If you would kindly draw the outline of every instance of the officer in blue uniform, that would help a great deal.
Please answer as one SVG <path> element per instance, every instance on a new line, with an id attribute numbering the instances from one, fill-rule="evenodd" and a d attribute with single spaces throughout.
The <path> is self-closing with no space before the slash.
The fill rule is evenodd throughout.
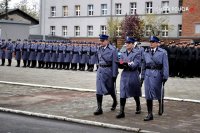
<path id="1" fill-rule="evenodd" d="M 142 71 L 141 78 L 142 82 L 144 79 L 145 91 L 145 96 L 147 104 L 148 115 L 144 118 L 144 121 L 148 121 L 153 120 L 153 115 L 152 111 L 153 105 L 153 100 L 158 100 L 159 102 L 159 109 L 158 114 L 161 115 L 162 115 L 163 111 L 163 104 L 164 90 L 163 86 L 167 80 L 169 75 L 168 57 L 167 54 L 166 50 L 163 49 L 158 47 L 159 43 L 159 38 L 158 38 L 155 36 L 151 36 L 150 39 L 150 49 L 144 52 L 144 60 L 142 66 Z"/>
<path id="2" fill-rule="evenodd" d="M 15 59 L 17 60 L 17 64 L 16 67 L 20 67 L 21 56 L 22 52 L 22 46 L 23 46 L 20 42 L 22 41 L 19 39 L 18 38 L 16 44 L 14 48 Z"/>
<path id="3" fill-rule="evenodd" d="M 64 61 L 66 65 L 66 68 L 64 69 L 69 70 L 71 61 L 72 61 L 72 57 L 73 53 L 72 55 L 73 51 L 73 45 L 69 42 L 67 45 L 65 52 L 65 57 Z"/>
<path id="4" fill-rule="evenodd" d="M 111 96 L 113 99 L 113 103 L 111 109 L 111 110 L 115 110 L 117 105 L 116 92 L 115 84 L 118 73 L 118 67 L 117 60 L 118 62 L 117 52 L 115 48 L 110 44 L 109 45 L 108 37 L 110 36 L 104 35 L 100 35 L 101 46 L 99 51 L 98 52 L 98 58 L 99 64 L 98 62 L 99 67 L 97 71 L 96 84 L 96 93 L 97 105 L 98 105 L 97 109 L 94 113 L 94 115 L 99 115 L 103 114 L 102 105 L 102 101 L 103 95 L 111 95 Z"/>
<path id="5" fill-rule="evenodd" d="M 57 69 L 61 69 L 59 70 L 63 69 L 64 62 L 64 58 L 66 46 L 62 43 L 64 42 L 59 42 L 58 51 L 58 57 L 57 61 L 59 65 L 59 68 Z"/>
<path id="6" fill-rule="evenodd" d="M 88 71 L 92 72 L 94 68 L 94 66 L 97 62 L 97 46 L 93 43 L 92 45 L 91 43 L 90 50 L 89 63 L 89 70 Z"/>
<path id="7" fill-rule="evenodd" d="M 31 45 L 30 44 L 31 41 L 29 39 L 29 42 L 26 38 L 23 43 L 22 50 L 22 58 L 24 66 L 23 64 L 24 69 L 26 66 L 27 68 L 27 61 L 29 60 L 30 48 Z"/>
<path id="8" fill-rule="evenodd" d="M 15 41 L 11 42 L 11 39 L 8 39 L 8 42 L 6 44 L 6 54 L 5 52 L 6 56 L 6 59 L 8 59 L 8 65 L 6 66 L 11 66 L 12 58 L 12 56 L 14 48 Z"/>
<path id="9" fill-rule="evenodd" d="M 43 68 L 44 64 L 44 51 L 45 45 L 45 41 L 41 40 L 38 45 L 37 50 L 37 58 L 38 64 L 38 68 Z"/>
<path id="10" fill-rule="evenodd" d="M 78 46 L 80 45 L 76 42 L 75 42 L 73 50 L 72 64 L 72 70 L 76 70 L 75 71 L 77 70 L 77 66 L 80 60 L 80 56 L 81 46 Z M 80 67 L 80 66 L 79 65 L 79 67 Z"/>
<path id="11" fill-rule="evenodd" d="M 52 69 L 55 69 L 57 65 L 58 51 L 58 44 L 56 41 L 53 46 L 52 44 L 52 50 L 51 59 Z"/>
<path id="12" fill-rule="evenodd" d="M 120 111 L 116 118 L 124 118 L 125 116 L 124 110 L 126 102 L 126 98 L 133 97 L 134 97 L 136 104 L 136 114 L 140 114 L 141 113 L 140 98 L 142 94 L 141 92 L 141 88 L 139 74 L 140 76 L 138 68 L 140 67 L 141 58 L 141 54 L 138 50 L 134 48 L 134 42 L 135 42 L 134 38 L 130 37 L 129 36 L 126 40 L 126 51 L 121 54 L 119 64 L 119 68 L 123 69 L 121 76 L 120 85 Z"/>
<path id="13" fill-rule="evenodd" d="M 2 66 L 6 65 L 5 64 L 5 54 L 6 44 L 5 39 L 2 39 L 0 47 L 0 57 L 2 61 L 1 67 Z"/>
<path id="14" fill-rule="evenodd" d="M 87 46 L 86 42 L 83 44 L 82 45 L 81 54 L 80 59 L 79 70 L 81 71 L 85 71 L 85 67 L 87 63 L 88 65 L 89 59 L 88 52 L 90 51 L 90 47 Z"/>
<path id="15" fill-rule="evenodd" d="M 45 69 L 47 69 L 51 67 L 51 58 L 52 46 L 51 42 L 47 42 L 44 49 L 44 60 L 46 67 L 45 65 Z"/>

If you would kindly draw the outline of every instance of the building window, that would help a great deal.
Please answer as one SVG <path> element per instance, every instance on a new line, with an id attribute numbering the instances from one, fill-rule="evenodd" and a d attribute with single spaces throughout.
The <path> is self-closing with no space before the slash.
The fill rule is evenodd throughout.
<path id="1" fill-rule="evenodd" d="M 131 15 L 136 14 L 137 9 L 137 5 L 135 1 L 134 3 L 130 3 L 130 13 Z"/>
<path id="2" fill-rule="evenodd" d="M 87 30 L 88 28 L 88 37 L 92 37 L 93 35 L 93 26 L 88 26 Z"/>
<path id="3" fill-rule="evenodd" d="M 169 1 L 162 1 L 162 13 L 164 14 L 168 14 L 169 12 Z"/>
<path id="4" fill-rule="evenodd" d="M 182 36 L 182 25 L 178 25 L 178 36 Z"/>
<path id="5" fill-rule="evenodd" d="M 101 34 L 106 34 L 106 32 L 107 30 L 105 25 L 102 25 L 101 28 Z"/>
<path id="6" fill-rule="evenodd" d="M 51 17 L 55 17 L 56 15 L 56 7 L 54 6 L 52 7 L 51 8 L 51 14 L 50 12 L 51 16 Z"/>
<path id="7" fill-rule="evenodd" d="M 89 16 L 93 16 L 94 12 L 94 6 L 92 5 L 88 5 L 88 14 Z"/>
<path id="8" fill-rule="evenodd" d="M 118 26 L 116 31 L 117 33 L 117 37 L 120 37 L 122 32 L 121 27 L 122 26 Z"/>
<path id="9" fill-rule="evenodd" d="M 196 34 L 200 34 L 200 24 L 196 24 L 195 27 L 195 32 Z"/>
<path id="10" fill-rule="evenodd" d="M 179 10 L 183 5 L 183 0 L 179 0 Z M 180 9 L 178 13 L 182 13 L 182 9 L 181 11 Z"/>
<path id="11" fill-rule="evenodd" d="M 75 26 L 75 35 L 76 37 L 80 36 L 80 26 Z"/>
<path id="12" fill-rule="evenodd" d="M 162 25 L 161 27 L 161 31 L 162 37 L 168 37 L 168 25 Z"/>
<path id="13" fill-rule="evenodd" d="M 146 25 L 145 28 L 145 36 L 149 36 L 147 37 L 151 36 L 151 34 L 152 26 L 150 25 Z"/>
<path id="14" fill-rule="evenodd" d="M 107 4 L 101 4 L 101 15 L 107 15 L 107 9 L 108 11 L 107 7 Z"/>
<path id="15" fill-rule="evenodd" d="M 63 16 L 68 16 L 68 6 L 63 6 Z"/>
<path id="16" fill-rule="evenodd" d="M 80 5 L 76 5 L 75 8 L 75 16 L 80 16 Z"/>
<path id="17" fill-rule="evenodd" d="M 121 3 L 117 3 L 115 6 L 116 11 L 116 15 L 121 15 L 122 13 L 122 4 Z"/>
<path id="18" fill-rule="evenodd" d="M 152 2 L 146 2 L 146 13 L 149 14 L 153 13 L 153 6 Z"/>
<path id="19" fill-rule="evenodd" d="M 67 26 L 62 26 L 62 34 L 65 38 L 67 35 Z"/>
<path id="20" fill-rule="evenodd" d="M 50 26 L 50 35 L 55 36 L 55 26 Z"/>

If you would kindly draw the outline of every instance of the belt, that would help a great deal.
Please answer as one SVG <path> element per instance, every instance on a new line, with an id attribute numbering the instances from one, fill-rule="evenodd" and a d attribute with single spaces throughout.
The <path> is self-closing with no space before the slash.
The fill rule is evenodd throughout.
<path id="1" fill-rule="evenodd" d="M 42 52 L 42 50 L 37 50 L 37 52 Z"/>
<path id="2" fill-rule="evenodd" d="M 19 50 L 14 50 L 17 51 L 21 51 Z"/>
<path id="3" fill-rule="evenodd" d="M 73 52 L 73 54 L 78 54 L 80 52 Z"/>
<path id="4" fill-rule="evenodd" d="M 107 67 L 111 67 L 113 65 L 109 64 L 111 65 L 100 65 L 99 63 L 99 66 L 104 68 Z"/>
<path id="5" fill-rule="evenodd" d="M 158 70 L 162 70 L 163 67 L 161 66 L 146 66 L 146 69 Z"/>
<path id="6" fill-rule="evenodd" d="M 70 53 L 70 51 L 66 51 L 66 53 Z"/>
<path id="7" fill-rule="evenodd" d="M 35 49 L 32 50 L 32 49 L 29 51 L 35 51 Z"/>
<path id="8" fill-rule="evenodd" d="M 58 53 L 63 53 L 63 51 L 59 51 Z"/>
<path id="9" fill-rule="evenodd" d="M 87 51 L 83 51 L 82 54 L 87 54 Z"/>

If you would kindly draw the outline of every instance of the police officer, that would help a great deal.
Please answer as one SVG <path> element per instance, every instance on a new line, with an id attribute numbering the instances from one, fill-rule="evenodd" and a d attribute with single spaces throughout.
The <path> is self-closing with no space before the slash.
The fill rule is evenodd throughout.
<path id="1" fill-rule="evenodd" d="M 117 105 L 116 94 L 115 88 L 115 84 L 118 73 L 118 66 L 116 62 L 118 59 L 117 53 L 115 48 L 110 44 L 109 45 L 108 37 L 110 36 L 104 35 L 100 35 L 101 46 L 98 52 L 98 55 L 99 67 L 97 71 L 96 84 L 96 96 L 98 108 L 97 109 L 94 113 L 94 115 L 99 115 L 103 114 L 102 105 L 102 101 L 103 95 L 111 95 L 113 102 L 111 109 L 111 110 L 115 110 Z"/>
<path id="2" fill-rule="evenodd" d="M 14 48 L 15 41 L 11 42 L 11 39 L 8 39 L 8 42 L 6 44 L 6 50 L 5 55 L 6 53 L 6 59 L 8 59 L 8 65 L 6 66 L 11 66 L 12 58 L 12 56 Z"/>
<path id="3" fill-rule="evenodd" d="M 177 72 L 177 61 L 176 63 L 177 55 L 177 51 L 178 53 L 177 49 L 178 50 L 175 44 L 175 43 L 172 42 L 168 49 L 170 50 L 168 50 L 169 64 L 169 73 L 171 77 L 173 77 L 177 75 L 176 70 Z"/>
<path id="4" fill-rule="evenodd" d="M 57 65 L 58 51 L 58 45 L 56 41 L 54 45 L 52 45 L 52 50 L 51 59 L 52 69 L 55 69 Z"/>
<path id="5" fill-rule="evenodd" d="M 37 46 L 37 41 L 33 41 L 32 43 L 31 41 L 30 52 L 29 57 L 29 61 L 31 61 L 31 65 L 30 67 L 28 62 L 28 66 L 31 68 L 35 68 L 36 66 L 36 62 L 37 64 L 36 59 L 37 52 L 37 48 L 38 44 Z"/>
<path id="6" fill-rule="evenodd" d="M 6 65 L 5 64 L 5 54 L 6 44 L 5 39 L 2 39 L 2 42 L 0 46 L 0 57 L 2 61 L 1 67 L 2 66 Z"/>
<path id="7" fill-rule="evenodd" d="M 159 42 L 159 38 L 158 38 L 155 36 L 151 36 L 150 39 L 150 49 L 144 52 L 144 59 L 142 67 L 142 71 L 141 78 L 142 82 L 144 79 L 145 89 L 145 96 L 147 104 L 148 115 L 144 118 L 144 121 L 148 121 L 153 120 L 153 115 L 152 111 L 153 105 L 153 100 L 158 100 L 159 102 L 159 109 L 158 114 L 161 115 L 162 115 L 163 111 L 163 102 L 164 92 L 163 87 L 162 87 L 167 80 L 169 75 L 169 71 L 168 60 L 167 52 L 163 49 L 158 47 Z"/>
<path id="8" fill-rule="evenodd" d="M 134 38 L 130 37 L 129 36 L 126 40 L 126 48 L 127 50 L 121 54 L 119 63 L 119 67 L 123 69 L 121 76 L 120 85 L 120 111 L 116 118 L 124 118 L 125 116 L 124 110 L 126 102 L 126 98 L 133 97 L 134 97 L 136 104 L 136 114 L 140 114 L 141 112 L 140 100 L 139 98 L 141 95 L 141 88 L 139 74 L 138 68 L 140 67 L 141 57 L 141 52 L 134 48 L 134 42 L 135 42 Z"/>
<path id="9" fill-rule="evenodd" d="M 45 65 L 45 69 L 47 69 L 51 67 L 50 64 L 51 66 L 51 58 L 52 46 L 51 41 L 47 42 L 46 42 L 44 50 L 44 60 L 46 67 Z"/>
<path id="10" fill-rule="evenodd" d="M 65 57 L 64 61 L 66 65 L 66 68 L 64 69 L 69 70 L 71 61 L 72 61 L 72 57 L 73 53 L 72 55 L 73 51 L 73 46 L 70 41 L 69 43 L 68 41 L 67 46 L 65 52 Z"/>
<path id="11" fill-rule="evenodd" d="M 91 49 L 90 51 L 89 62 L 89 70 L 88 71 L 92 72 L 94 68 L 94 66 L 97 62 L 97 49 L 98 49 L 96 44 L 92 43 L 94 44 L 91 44 L 90 48 L 91 46 L 90 50 Z"/>
<path id="12" fill-rule="evenodd" d="M 44 64 L 44 55 L 45 41 L 44 40 L 40 40 L 40 41 L 37 48 L 37 58 L 38 64 L 38 68 L 43 68 Z"/>
<path id="13" fill-rule="evenodd" d="M 26 38 L 23 43 L 22 50 L 22 55 L 23 65 L 24 63 L 23 67 L 25 68 L 27 65 L 27 61 L 29 60 L 30 48 L 31 44 L 30 46 L 31 41 L 29 39 L 29 42 Z"/>
<path id="14" fill-rule="evenodd" d="M 19 39 L 18 38 L 16 44 L 14 48 L 15 59 L 17 60 L 17 64 L 16 67 L 20 67 L 21 58 L 22 50 L 22 46 L 23 46 L 20 42 L 22 41 Z"/>

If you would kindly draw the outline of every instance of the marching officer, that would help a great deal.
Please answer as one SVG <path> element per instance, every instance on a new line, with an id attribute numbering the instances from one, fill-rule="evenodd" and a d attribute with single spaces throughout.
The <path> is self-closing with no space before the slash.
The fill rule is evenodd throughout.
<path id="1" fill-rule="evenodd" d="M 148 115 L 144 118 L 144 121 L 148 121 L 153 120 L 153 115 L 152 111 L 153 107 L 153 100 L 158 100 L 159 102 L 159 109 L 158 114 L 161 115 L 162 115 L 164 107 L 163 105 L 164 89 L 163 87 L 168 78 L 169 74 L 168 58 L 167 53 L 164 49 L 158 47 L 159 43 L 159 38 L 158 38 L 155 36 L 151 36 L 150 39 L 150 49 L 144 52 L 144 59 L 142 67 L 141 81 L 145 80 L 144 81 L 145 87 L 145 96 L 147 104 Z"/>
<path id="2" fill-rule="evenodd" d="M 19 42 L 22 40 L 18 39 L 17 38 L 17 42 L 14 49 L 15 59 L 17 60 L 17 64 L 16 67 L 20 67 L 21 56 L 22 52 L 22 47 L 23 45 Z"/>
<path id="3" fill-rule="evenodd" d="M 6 59 L 8 59 L 8 65 L 6 66 L 11 66 L 12 60 L 12 55 L 14 48 L 15 41 L 11 42 L 11 39 L 8 39 L 8 42 L 6 44 L 6 50 L 5 55 L 6 53 Z"/>
<path id="4" fill-rule="evenodd" d="M 31 41 L 28 41 L 26 38 L 23 43 L 22 50 L 22 55 L 23 65 L 24 63 L 23 67 L 26 67 L 27 65 L 27 61 L 29 60 L 30 48 L 31 45 L 30 44 Z"/>
<path id="5" fill-rule="evenodd" d="M 139 75 L 139 70 L 141 59 L 141 52 L 134 48 L 134 42 L 135 42 L 134 38 L 130 37 L 129 36 L 126 40 L 126 48 L 127 50 L 121 54 L 119 64 L 119 68 L 123 69 L 122 74 L 121 72 L 120 89 L 120 111 L 116 118 L 124 118 L 125 116 L 124 110 L 126 102 L 126 98 L 133 97 L 134 97 L 136 104 L 136 114 L 140 114 L 141 113 L 140 98 L 142 94 L 141 92 L 141 88 Z"/>
<path id="6" fill-rule="evenodd" d="M 5 54 L 6 44 L 5 39 L 2 39 L 2 42 L 0 46 L 0 57 L 2 61 L 1 67 L 2 66 L 6 65 L 5 64 Z"/>
<path id="7" fill-rule="evenodd" d="M 108 37 L 110 36 L 104 35 L 100 35 L 101 46 L 98 52 L 98 55 L 99 67 L 97 71 L 96 84 L 96 91 L 97 107 L 98 105 L 96 112 L 95 110 L 94 115 L 99 115 L 103 114 L 102 105 L 102 101 L 103 95 L 111 95 L 113 102 L 111 109 L 111 110 L 115 110 L 117 105 L 116 92 L 115 84 L 118 73 L 118 66 L 117 64 L 118 58 L 116 49 L 110 44 L 109 45 Z"/>

